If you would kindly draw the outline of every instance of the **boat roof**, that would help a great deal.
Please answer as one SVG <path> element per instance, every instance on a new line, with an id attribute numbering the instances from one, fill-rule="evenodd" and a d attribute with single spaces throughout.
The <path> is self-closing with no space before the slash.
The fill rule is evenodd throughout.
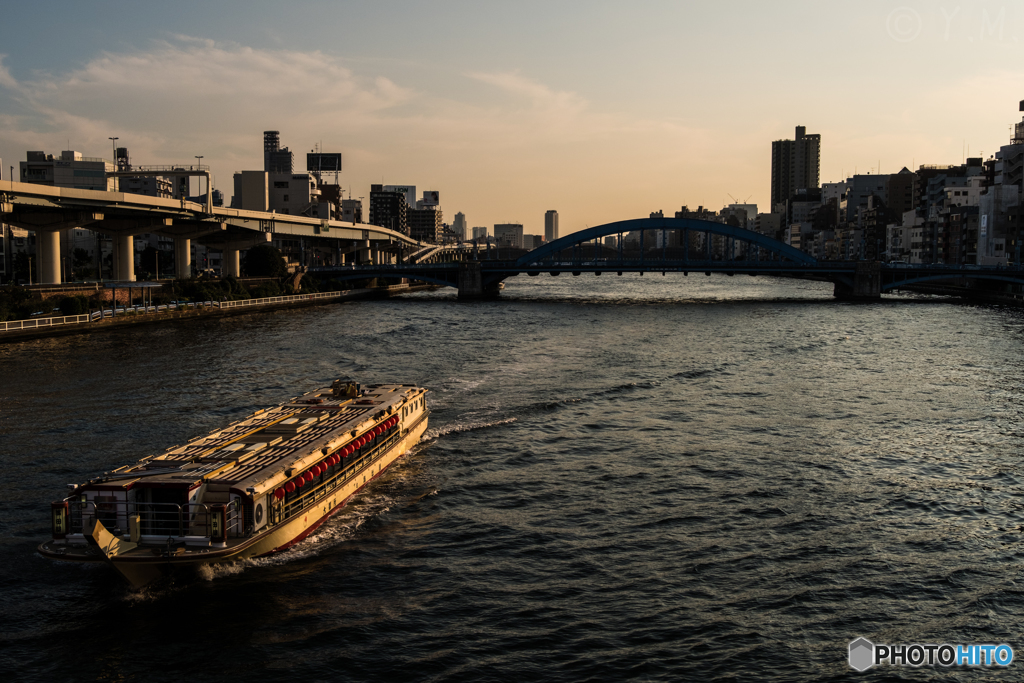
<path id="1" fill-rule="evenodd" d="M 89 482 L 86 486 L 128 489 L 138 485 L 179 488 L 191 488 L 205 483 L 260 495 L 326 457 L 323 449 L 333 452 L 399 411 L 403 405 L 424 393 L 424 389 L 408 384 L 367 385 L 357 397 L 335 397 L 330 387 L 306 393 L 274 408 L 260 410 L 222 429 L 170 449 L 159 455 L 146 457 L 136 464 L 120 468 Z"/>

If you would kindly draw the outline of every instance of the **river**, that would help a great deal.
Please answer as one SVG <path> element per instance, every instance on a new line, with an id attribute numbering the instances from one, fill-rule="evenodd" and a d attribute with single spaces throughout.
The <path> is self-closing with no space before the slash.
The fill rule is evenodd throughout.
<path id="1" fill-rule="evenodd" d="M 837 302 L 826 284 L 750 277 L 566 275 L 513 278 L 498 301 L 459 303 L 450 289 L 379 301 L 158 325 L 0 346 L 0 460 L 7 490 L 0 504 L 0 669 L 4 681 L 215 681 L 252 676 L 260 681 L 493 681 L 862 680 L 847 664 L 847 643 L 861 636 L 877 643 L 1006 643 L 1019 650 L 1023 612 L 1021 416 L 1024 405 L 1024 315 L 1016 310 L 906 295 L 867 305 Z M 34 551 L 49 535 L 49 502 L 65 495 L 66 486 L 212 430 L 256 408 L 273 405 L 342 376 L 368 383 L 411 382 L 430 388 L 431 426 L 424 442 L 309 539 L 288 552 L 133 592 L 107 568 L 52 564 Z M 888 667 L 882 672 L 897 680 L 1019 678 L 1017 661 L 1004 669 Z"/>

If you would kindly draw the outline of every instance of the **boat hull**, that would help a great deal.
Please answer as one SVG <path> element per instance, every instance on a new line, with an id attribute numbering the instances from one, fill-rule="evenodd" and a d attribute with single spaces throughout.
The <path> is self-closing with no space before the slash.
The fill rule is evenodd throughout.
<path id="1" fill-rule="evenodd" d="M 235 562 L 250 558 L 270 555 L 284 551 L 306 538 L 344 506 L 364 487 L 378 477 L 419 442 L 428 427 L 426 415 L 419 422 L 408 429 L 395 445 L 344 481 L 340 481 L 317 497 L 297 514 L 248 538 L 231 539 L 224 548 L 180 549 L 163 551 L 158 547 L 137 549 L 122 553 L 110 548 L 121 542 L 100 526 L 87 539 L 87 545 L 72 546 L 50 540 L 38 547 L 40 554 L 51 559 L 76 562 L 106 562 L 136 588 L 141 588 L 173 569 Z"/>

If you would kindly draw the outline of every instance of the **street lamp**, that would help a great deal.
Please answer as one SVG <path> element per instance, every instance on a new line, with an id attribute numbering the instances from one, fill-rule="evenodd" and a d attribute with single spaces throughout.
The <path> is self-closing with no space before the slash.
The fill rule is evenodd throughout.
<path id="1" fill-rule="evenodd" d="M 197 170 L 201 170 L 201 159 L 204 158 L 202 155 L 196 155 L 195 157 L 197 160 Z M 199 176 L 200 180 L 199 181 L 199 194 L 202 194 L 201 180 L 201 176 Z"/>
<path id="2" fill-rule="evenodd" d="M 108 137 L 112 142 L 112 161 L 114 165 L 116 171 L 117 169 L 116 142 L 120 137 Z M 113 190 L 117 192 L 118 186 L 117 178 L 115 175 L 114 180 L 114 185 Z"/>

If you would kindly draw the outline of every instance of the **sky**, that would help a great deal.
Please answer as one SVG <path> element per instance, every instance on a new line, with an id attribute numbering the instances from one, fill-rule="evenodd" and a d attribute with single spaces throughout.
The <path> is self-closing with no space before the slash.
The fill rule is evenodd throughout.
<path id="1" fill-rule="evenodd" d="M 968 155 L 989 157 L 1008 141 L 1024 95 L 1024 4 L 980 1 L 734 2 L 578 1 L 515 2 L 423 0 L 362 2 L 177 0 L 171 3 L 0 0 L 0 150 L 4 180 L 29 149 L 56 154 L 65 148 L 110 159 L 112 135 L 137 164 L 194 163 L 196 154 L 212 167 L 216 185 L 231 197 L 233 172 L 262 169 L 262 131 L 280 130 L 282 144 L 294 150 L 297 172 L 314 146 L 344 155 L 341 183 L 355 197 L 368 197 L 371 183 L 406 184 L 440 192 L 445 223 L 461 210 L 470 226 L 523 222 L 526 234 L 543 234 L 545 210 L 558 210 L 562 234 L 605 223 L 701 205 L 717 210 L 736 199 L 769 211 L 771 141 L 792 138 L 797 124 L 821 136 L 821 182 L 834 182 L 856 173 L 890 173 L 918 165 L 960 163 Z"/>

